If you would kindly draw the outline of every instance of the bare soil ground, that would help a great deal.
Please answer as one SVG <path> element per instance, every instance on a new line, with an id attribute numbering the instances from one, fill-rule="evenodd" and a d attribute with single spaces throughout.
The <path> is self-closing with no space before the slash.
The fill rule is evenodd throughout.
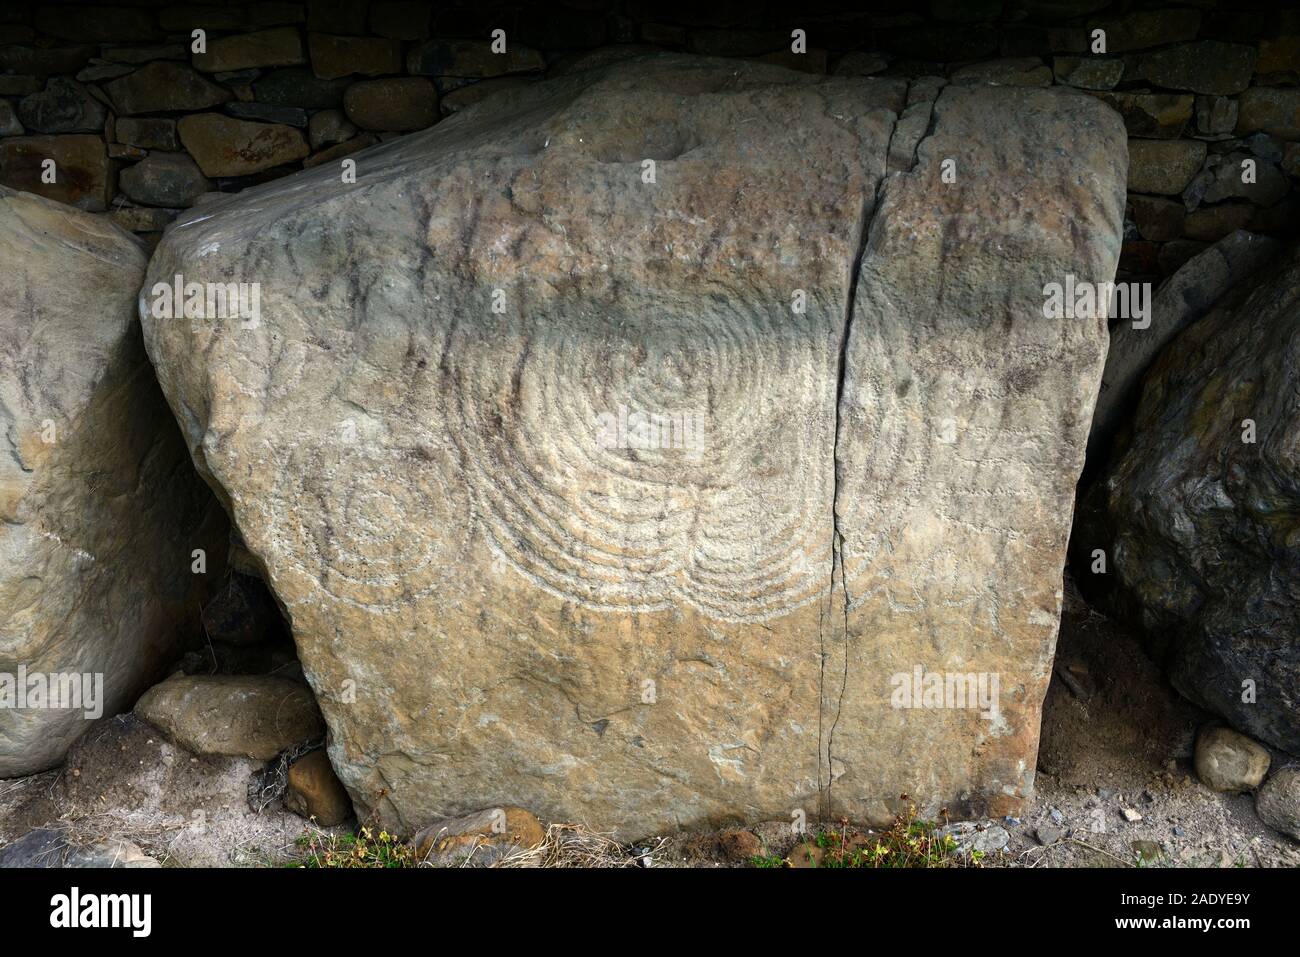
<path id="1" fill-rule="evenodd" d="M 1269 829 L 1255 815 L 1252 796 L 1216 793 L 1198 781 L 1191 762 L 1197 728 L 1215 719 L 1174 692 L 1132 634 L 1086 606 L 1073 589 L 1068 589 L 1053 678 L 1044 706 L 1035 799 L 1018 826 L 1011 826 L 1010 858 L 1022 866 L 1120 866 L 1135 862 L 1134 842 L 1151 842 L 1159 848 L 1158 857 L 1140 862 L 1144 866 L 1300 866 L 1300 843 Z M 1038 827 L 1063 829 L 1070 838 L 1044 846 L 1034 835 Z M 1295 759 L 1281 751 L 1273 751 L 1274 767 Z M 1051 810 L 1058 810 L 1064 825 L 1055 825 Z M 1126 820 L 1125 809 L 1140 816 L 1140 820 Z"/>
<path id="2" fill-rule="evenodd" d="M 74 745 L 63 768 L 26 778 L 0 781 L 0 847 L 38 827 L 59 830 L 73 846 L 129 841 L 165 866 L 274 866 L 300 856 L 296 843 L 308 822 L 285 811 L 278 800 L 259 814 L 249 808 L 249 794 L 265 764 L 245 758 L 196 757 L 167 741 L 157 730 L 128 714 L 101 722 Z"/>

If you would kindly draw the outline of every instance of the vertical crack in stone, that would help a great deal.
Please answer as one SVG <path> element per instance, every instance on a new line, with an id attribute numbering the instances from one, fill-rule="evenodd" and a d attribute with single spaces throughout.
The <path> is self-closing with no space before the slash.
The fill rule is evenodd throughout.
<path id="1" fill-rule="evenodd" d="M 824 738 L 824 744 L 819 740 L 819 767 L 824 750 L 826 765 L 825 785 L 821 789 L 820 812 L 823 820 L 830 820 L 832 813 L 831 789 L 833 782 L 833 740 L 847 683 L 848 659 L 849 596 L 843 561 L 843 537 L 839 527 L 839 447 L 841 422 L 840 417 L 847 371 L 847 354 L 858 279 L 877 205 L 863 204 L 856 227 L 855 238 L 856 252 L 851 264 L 846 310 L 839 347 L 833 440 L 832 489 L 832 557 L 830 599 L 832 611 L 834 606 L 837 576 L 842 592 L 843 631 L 842 636 L 844 660 L 834 714 Z M 821 644 L 821 683 L 819 699 L 819 739 L 823 725 L 826 696 L 825 675 L 827 655 L 824 633 Z M 885 176 L 877 185 L 874 203 L 879 204 Z"/>
<path id="2" fill-rule="evenodd" d="M 895 118 L 885 150 L 887 166 L 877 185 L 872 204 L 862 208 L 854 237 L 856 249 L 849 276 L 847 300 L 839 351 L 833 449 L 832 500 L 832 560 L 830 598 L 833 607 L 837 577 L 842 597 L 843 632 L 843 664 L 840 687 L 829 729 L 825 731 L 826 669 L 827 655 L 825 633 L 820 631 L 821 659 L 819 690 L 819 752 L 818 756 L 819 814 L 824 821 L 833 820 L 832 787 L 834 778 L 833 742 L 848 684 L 849 660 L 849 626 L 850 598 L 843 556 L 844 537 L 839 525 L 841 411 L 844 400 L 849 345 L 859 279 L 866 252 L 870 245 L 872 232 L 884 198 L 887 183 L 899 174 L 912 172 L 918 162 L 920 144 L 934 133 L 937 123 L 937 103 L 941 90 L 929 102 L 924 132 L 911 147 L 911 164 L 906 169 L 888 170 L 888 161 L 901 116 Z M 822 784 L 821 765 L 824 752 L 826 769 L 825 784 Z"/>
<path id="3" fill-rule="evenodd" d="M 820 637 L 821 664 L 819 688 L 819 765 L 820 814 L 823 820 L 829 820 L 832 814 L 831 789 L 833 782 L 833 765 L 832 760 L 833 738 L 847 682 L 848 658 L 848 592 L 843 573 L 843 542 L 838 520 L 839 474 L 840 411 L 842 406 L 847 368 L 847 353 L 859 273 L 869 235 L 869 228 L 877 207 L 862 203 L 854 236 L 855 254 L 850 264 L 845 312 L 839 346 L 833 436 L 832 489 L 831 581 L 829 595 L 830 607 L 833 612 L 837 573 L 843 592 L 843 623 L 844 665 L 834 718 L 828 731 L 824 732 L 826 691 L 825 687 L 827 652 L 824 631 Z M 883 174 L 876 187 L 873 205 L 879 202 L 885 177 Z M 825 784 L 821 783 L 821 766 L 824 751 L 826 767 Z"/>

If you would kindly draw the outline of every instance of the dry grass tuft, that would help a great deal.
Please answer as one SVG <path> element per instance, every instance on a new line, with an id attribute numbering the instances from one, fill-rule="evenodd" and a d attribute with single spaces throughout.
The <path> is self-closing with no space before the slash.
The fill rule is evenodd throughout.
<path id="1" fill-rule="evenodd" d="M 647 866 L 667 843 L 662 837 L 647 849 L 638 849 L 634 854 L 607 835 L 573 824 L 551 824 L 547 828 L 543 843 L 534 848 L 516 850 L 493 865 L 498 867 L 557 868 L 630 868 Z"/>
<path id="2" fill-rule="evenodd" d="M 629 849 L 606 835 L 575 824 L 552 824 L 547 827 L 543 842 L 537 847 L 514 849 L 495 861 L 475 860 L 475 853 L 468 854 L 458 867 L 481 866 L 503 868 L 630 868 L 647 866 L 668 842 L 661 838 L 644 847 Z M 417 860 L 412 845 L 375 826 L 360 826 L 355 834 L 324 831 L 310 824 L 298 841 L 303 856 L 296 866 L 312 868 L 406 868 L 426 866 Z"/>
<path id="3" fill-rule="evenodd" d="M 324 738 L 318 738 L 282 752 L 274 762 L 263 773 L 252 780 L 249 787 L 249 806 L 254 812 L 260 814 L 282 797 L 287 788 L 289 767 L 301 757 L 324 746 Z"/>

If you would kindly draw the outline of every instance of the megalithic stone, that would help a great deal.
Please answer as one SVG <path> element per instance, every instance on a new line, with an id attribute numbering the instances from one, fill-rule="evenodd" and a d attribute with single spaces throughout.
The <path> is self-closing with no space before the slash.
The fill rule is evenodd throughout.
<path id="1" fill-rule="evenodd" d="M 1278 253 L 1281 243 L 1270 237 L 1238 229 L 1187 261 L 1150 296 L 1150 315 L 1145 321 L 1123 316 L 1111 333 L 1111 342 L 1095 408 L 1088 449 L 1089 470 L 1107 465 L 1115 438 L 1134 419 L 1142 391 L 1143 376 L 1154 360 L 1182 331 L 1205 315 L 1223 295 L 1254 273 Z"/>
<path id="2" fill-rule="evenodd" d="M 103 219 L 40 197 L 0 187 L 0 514 L 0 779 L 54 767 L 94 720 L 125 711 L 175 656 L 224 560 L 225 517 L 197 475 L 145 355 L 134 311 L 147 259 L 137 240 Z M 203 550 L 206 574 L 194 574 L 195 550 Z"/>
<path id="3" fill-rule="evenodd" d="M 1278 243 L 1273 256 L 1214 300 L 1203 316 L 1181 330 L 1147 369 L 1130 425 L 1115 442 L 1112 459 L 1080 505 L 1084 546 L 1104 545 L 1113 557 L 1109 603 L 1114 614 L 1141 627 L 1151 653 L 1182 695 L 1259 741 L 1293 754 L 1300 753 L 1300 591 L 1296 587 L 1300 539 L 1292 517 L 1300 505 L 1300 412 L 1297 405 L 1297 330 L 1300 326 L 1300 244 Z M 1223 257 L 1229 271 L 1241 270 L 1248 254 L 1260 260 L 1270 250 L 1241 234 Z M 1204 269 L 1209 285 L 1221 281 L 1214 268 Z"/>
<path id="4" fill-rule="evenodd" d="M 913 103 L 906 147 L 890 144 L 907 95 L 903 80 L 814 77 L 763 64 L 661 55 L 576 73 L 484 100 L 429 130 L 356 154 L 355 184 L 332 163 L 191 211 L 169 228 L 150 265 L 141 302 L 147 347 L 200 470 L 220 494 L 290 618 L 303 663 L 330 728 L 330 758 L 361 812 L 408 832 L 435 818 L 508 803 L 635 837 L 668 827 L 743 818 L 811 819 L 821 809 L 884 813 L 904 791 L 930 803 L 1013 804 L 1031 784 L 1038 716 L 1053 646 L 1070 501 L 1105 349 L 1105 323 L 1043 320 L 1041 286 L 1063 269 L 1110 280 L 1117 259 L 1124 184 L 1123 124 L 1095 100 L 1069 93 L 986 91 L 942 93 L 929 131 Z M 901 661 L 1001 674 L 1001 717 L 890 708 L 889 669 Z M 212 284 L 257 283 L 258 309 L 208 309 Z M 195 294 L 189 318 L 162 307 L 179 278 Z M 956 186 L 933 179 L 940 146 L 960 159 Z M 952 446 L 934 449 L 941 413 L 958 421 Z"/>
<path id="5" fill-rule="evenodd" d="M 836 512 L 848 639 L 829 642 L 823 708 L 829 728 L 824 748 L 835 812 L 883 823 L 912 803 L 930 816 L 947 807 L 954 817 L 1013 815 L 1031 792 L 1036 764 L 1040 709 L 1049 682 L 1062 601 L 1062 575 L 1074 500 L 1108 342 L 1104 308 L 1073 318 L 1047 318 L 1047 289 L 1054 285 L 1110 282 L 1118 261 L 1124 201 L 1126 140 L 1113 112 L 1063 90 L 956 87 L 941 91 L 912 166 L 889 178 L 872 222 L 855 291 L 840 412 Z"/>

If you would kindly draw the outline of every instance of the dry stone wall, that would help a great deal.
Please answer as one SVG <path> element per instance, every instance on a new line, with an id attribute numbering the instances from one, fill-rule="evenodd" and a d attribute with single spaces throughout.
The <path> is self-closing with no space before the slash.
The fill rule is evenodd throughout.
<path id="1" fill-rule="evenodd" d="M 0 183 L 101 212 L 153 242 L 178 211 L 224 193 L 341 158 L 367 146 L 434 124 L 479 99 L 621 55 L 653 49 L 762 60 L 813 73 L 853 76 L 939 77 L 951 83 L 1073 87 L 1097 97 L 1121 113 L 1129 135 L 1130 174 L 1122 273 L 1136 279 L 1162 276 L 1237 228 L 1279 236 L 1296 231 L 1300 156 L 1300 10 L 1271 3 L 1206 2 L 1132 9 L 1130 4 L 1100 0 L 956 2 L 863 4 L 833 0 L 805 5 L 599 0 L 538 4 L 355 2 L 176 4 L 137 1 L 98 5 L 18 1 L 0 8 Z M 61 173 L 55 183 L 42 183 L 42 161 L 54 158 Z M 493 30 L 505 30 L 506 53 L 489 50 Z M 204 30 L 205 52 L 192 52 L 193 30 Z M 793 30 L 804 30 L 805 52 L 792 52 Z M 1254 183 L 1242 183 L 1242 161 L 1255 163 Z M 1105 31 L 1105 52 L 1093 51 L 1097 29 Z"/>

